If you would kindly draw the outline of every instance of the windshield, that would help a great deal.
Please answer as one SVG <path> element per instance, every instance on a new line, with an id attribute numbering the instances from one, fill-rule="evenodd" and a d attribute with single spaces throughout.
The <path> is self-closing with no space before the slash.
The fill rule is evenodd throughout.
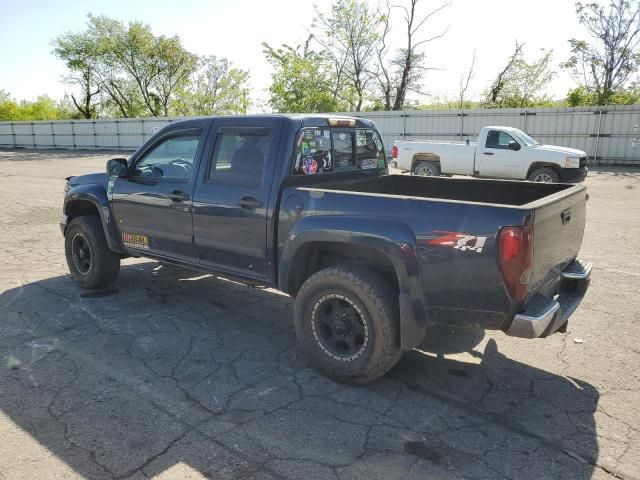
<path id="1" fill-rule="evenodd" d="M 540 145 L 540 143 L 527 134 L 521 131 L 519 131 L 519 136 L 522 141 L 526 146 L 530 147 Z"/>

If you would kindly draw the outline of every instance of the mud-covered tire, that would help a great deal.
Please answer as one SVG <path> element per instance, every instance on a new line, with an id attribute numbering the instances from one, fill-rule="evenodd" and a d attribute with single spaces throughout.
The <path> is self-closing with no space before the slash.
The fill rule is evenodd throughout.
<path id="1" fill-rule="evenodd" d="M 440 176 L 441 174 L 440 168 L 438 164 L 433 162 L 427 161 L 419 161 L 414 167 L 412 174 L 416 176 Z"/>
<path id="2" fill-rule="evenodd" d="M 558 183 L 560 180 L 558 173 L 551 168 L 547 167 L 543 167 L 535 170 L 529 175 L 528 180 L 533 182 L 548 183 Z"/>
<path id="3" fill-rule="evenodd" d="M 389 284 L 376 272 L 357 266 L 340 265 L 327 268 L 317 272 L 307 279 L 300 289 L 296 297 L 294 312 L 294 324 L 297 338 L 306 354 L 310 365 L 324 375 L 342 382 L 359 385 L 368 383 L 381 377 L 397 363 L 402 354 L 400 346 L 397 296 Z M 360 351 L 349 357 L 340 356 L 325 344 L 317 327 L 319 309 L 330 300 L 340 302 L 361 316 L 361 325 L 366 325 L 366 339 Z"/>
<path id="4" fill-rule="evenodd" d="M 76 282 L 80 287 L 88 289 L 98 289 L 107 287 L 114 283 L 119 273 L 120 267 L 120 256 L 109 249 L 100 220 L 96 215 L 77 217 L 71 221 L 65 233 L 65 254 L 69 271 Z"/>

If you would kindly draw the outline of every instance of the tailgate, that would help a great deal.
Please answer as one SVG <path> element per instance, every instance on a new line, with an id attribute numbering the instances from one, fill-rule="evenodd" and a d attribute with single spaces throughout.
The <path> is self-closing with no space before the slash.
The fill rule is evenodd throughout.
<path id="1" fill-rule="evenodd" d="M 578 255 L 581 245 L 585 226 L 587 193 L 585 185 L 577 185 L 570 188 L 539 200 L 533 203 L 534 211 L 534 251 L 532 276 L 527 298 L 531 298 L 535 293 L 539 292 L 551 297 L 558 292 L 560 280 L 560 274 Z"/>

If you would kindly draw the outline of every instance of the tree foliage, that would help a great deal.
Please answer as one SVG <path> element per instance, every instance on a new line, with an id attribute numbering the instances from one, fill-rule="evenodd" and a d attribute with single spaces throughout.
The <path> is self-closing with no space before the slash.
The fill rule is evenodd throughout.
<path id="1" fill-rule="evenodd" d="M 0 89 L 0 121 L 24 121 L 47 120 L 57 120 L 68 119 L 77 117 L 72 105 L 70 105 L 66 98 L 60 101 L 56 101 L 48 96 L 44 95 L 39 96 L 35 101 L 17 101 L 10 96 L 8 92 Z"/>
<path id="2" fill-rule="evenodd" d="M 353 110 L 360 111 L 366 98 L 369 84 L 373 78 L 372 74 L 376 45 L 380 38 L 379 30 L 380 18 L 365 0 L 334 0 L 326 14 L 317 9 L 314 27 L 319 33 L 317 38 L 326 51 L 329 59 L 333 62 L 336 75 L 336 87 L 341 87 L 346 82 L 351 88 L 352 96 L 340 95 L 340 89 L 336 88 L 335 94 L 336 98 L 349 101 Z"/>
<path id="3" fill-rule="evenodd" d="M 294 46 L 283 45 L 279 48 L 274 48 L 266 43 L 262 44 L 264 54 L 273 68 L 272 83 L 269 89 L 270 95 L 270 103 L 273 109 L 280 112 L 332 112 L 346 107 L 345 102 L 336 92 L 339 88 L 336 84 L 339 80 L 332 75 L 332 60 L 326 53 L 313 50 L 310 46 L 311 36 L 303 44 Z"/>
<path id="4" fill-rule="evenodd" d="M 138 21 L 126 23 L 104 16 L 89 15 L 86 29 L 81 32 L 67 32 L 53 40 L 54 54 L 66 63 L 69 73 L 65 79 L 67 83 L 79 89 L 79 100 L 73 97 L 75 105 L 85 118 L 96 117 L 99 113 L 124 117 L 149 116 L 166 116 L 180 111 L 211 113 L 219 105 L 213 105 L 207 89 L 213 86 L 208 79 L 217 68 L 223 76 L 214 81 L 217 85 L 227 84 L 226 97 L 243 98 L 246 110 L 248 73 L 229 68 L 227 59 L 214 60 L 210 57 L 201 58 L 186 50 L 178 37 L 155 36 L 149 26 Z M 197 103 L 187 109 L 185 102 L 188 97 Z M 216 62 L 228 66 L 219 70 Z M 229 93 L 228 88 L 236 89 Z"/>
<path id="5" fill-rule="evenodd" d="M 236 114 L 246 114 L 249 104 L 249 90 L 247 86 L 249 75 L 248 71 L 233 67 L 232 63 L 224 58 L 219 59 L 214 56 L 205 56 L 200 58 L 197 69 L 193 72 L 191 80 L 178 92 L 174 108 L 177 114 L 186 116 L 193 115 Z"/>
<path id="6" fill-rule="evenodd" d="M 572 56 L 561 66 L 570 71 L 580 88 L 569 95 L 577 102 L 578 98 L 587 99 L 591 105 L 601 105 L 615 103 L 622 97 L 633 96 L 633 91 L 627 91 L 629 83 L 637 80 L 637 73 L 640 66 L 640 3 L 627 0 L 613 0 L 606 6 L 596 3 L 576 3 L 576 10 L 579 21 L 587 30 L 594 41 L 590 42 L 574 38 L 569 40 Z"/>
<path id="7" fill-rule="evenodd" d="M 514 51 L 509 58 L 504 68 L 500 70 L 496 78 L 489 88 L 485 96 L 485 107 L 492 108 L 520 108 L 547 105 L 551 103 L 551 98 L 545 93 L 545 89 L 556 74 L 552 67 L 553 55 L 551 50 L 542 50 L 541 56 L 536 60 L 530 63 L 524 58 L 523 50 L 524 44 L 516 43 Z"/>

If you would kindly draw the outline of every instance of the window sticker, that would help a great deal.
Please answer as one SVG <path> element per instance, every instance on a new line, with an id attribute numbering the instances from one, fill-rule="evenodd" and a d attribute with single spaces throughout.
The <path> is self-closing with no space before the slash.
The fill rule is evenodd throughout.
<path id="1" fill-rule="evenodd" d="M 308 175 L 309 174 L 313 174 L 317 173 L 318 169 L 318 164 L 316 160 L 314 160 L 312 156 L 306 156 L 303 161 L 303 172 Z"/>
<path id="2" fill-rule="evenodd" d="M 363 169 L 370 169 L 377 168 L 378 164 L 378 161 L 374 158 L 368 158 L 362 160 L 360 166 Z"/>
<path id="3" fill-rule="evenodd" d="M 360 129 L 356 129 L 356 145 L 359 146 L 365 146 L 367 143 L 367 136 L 365 130 Z"/>
<path id="4" fill-rule="evenodd" d="M 378 150 L 382 150 L 383 148 L 382 142 L 378 133 L 377 132 L 373 132 L 372 139 L 373 137 L 373 142 L 374 142 Z"/>

